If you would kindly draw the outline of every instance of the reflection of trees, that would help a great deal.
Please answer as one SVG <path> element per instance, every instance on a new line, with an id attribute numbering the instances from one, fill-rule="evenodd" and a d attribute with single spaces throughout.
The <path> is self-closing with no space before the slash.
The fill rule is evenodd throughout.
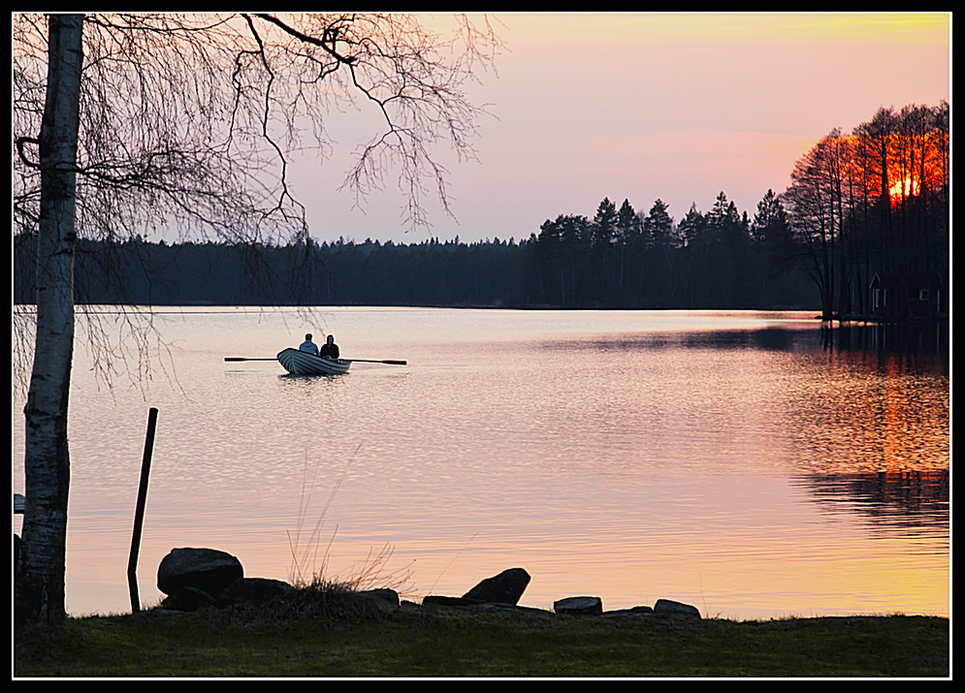
<path id="1" fill-rule="evenodd" d="M 542 347 L 548 350 L 587 350 L 596 352 L 614 350 L 626 351 L 676 348 L 718 350 L 789 351 L 817 350 L 821 342 L 817 330 L 799 329 L 789 329 L 781 327 L 769 327 L 760 329 L 711 330 L 686 332 L 647 332 L 616 337 L 612 336 L 594 340 L 577 339 L 569 340 L 548 340 L 542 343 Z"/>
<path id="2" fill-rule="evenodd" d="M 949 526 L 949 470 L 921 471 L 908 471 L 900 470 L 849 474 L 817 474 L 791 478 L 792 485 L 805 486 L 818 503 L 830 510 L 849 511 L 856 513 L 876 525 L 880 524 L 907 529 L 947 530 Z"/>
<path id="3" fill-rule="evenodd" d="M 949 323 L 942 321 L 921 321 L 916 322 L 893 324 L 884 323 L 856 326 L 845 323 L 839 327 L 822 329 L 823 348 L 827 351 L 839 350 L 848 351 L 874 351 L 880 353 L 895 353 L 910 356 L 923 356 L 941 355 L 947 364 L 949 349 Z"/>
<path id="4" fill-rule="evenodd" d="M 696 332 L 685 335 L 680 343 L 689 348 L 737 349 L 749 349 L 765 351 L 797 351 L 802 344 L 808 344 L 814 341 L 815 332 L 811 330 L 789 329 L 778 327 L 770 327 L 761 329 L 733 330 L 722 330 L 710 332 Z"/>
<path id="5" fill-rule="evenodd" d="M 861 351 L 839 353 L 796 386 L 789 382 L 788 394 L 789 417 L 787 430 L 789 443 L 799 451 L 803 462 L 811 472 L 817 467 L 825 473 L 873 473 L 879 470 L 913 470 L 923 472 L 947 467 L 950 458 L 948 381 L 937 365 L 924 358 L 912 359 L 900 354 Z"/>
<path id="6" fill-rule="evenodd" d="M 876 369 L 903 373 L 920 371 L 947 374 L 949 358 L 949 324 L 944 322 L 925 322 L 902 324 L 869 324 L 855 325 L 846 323 L 834 328 L 820 327 L 815 320 L 814 328 L 775 326 L 761 328 L 700 330 L 680 332 L 647 332 L 616 338 L 608 337 L 604 342 L 607 348 L 645 349 L 675 345 L 691 349 L 744 349 L 797 352 L 810 351 L 839 352 L 848 359 L 862 361 L 873 358 L 877 363 Z M 576 341 L 571 348 L 586 348 L 584 341 Z M 548 342 L 549 348 L 559 348 L 559 341 Z"/>
<path id="7" fill-rule="evenodd" d="M 702 411 L 711 402 L 747 397 L 755 420 L 740 424 L 769 443 L 760 453 L 764 460 L 778 460 L 799 474 L 838 478 L 858 474 L 874 476 L 880 470 L 925 473 L 950 467 L 950 374 L 947 336 L 942 338 L 939 354 L 923 347 L 908 350 L 909 336 L 903 340 L 879 339 L 881 333 L 895 331 L 887 325 L 848 328 L 849 339 L 843 339 L 844 330 L 833 329 L 836 345 L 832 351 L 822 344 L 822 331 L 817 327 L 641 332 L 599 338 L 587 337 L 543 341 L 546 351 L 570 351 L 589 356 L 606 356 L 608 352 L 640 352 L 638 377 L 676 378 L 659 383 L 667 394 L 655 407 Z M 750 358 L 715 359 L 725 352 L 750 352 Z M 707 411 L 708 425 L 716 425 L 715 413 Z M 657 366 L 677 368 L 671 373 L 656 371 Z M 713 352 L 712 361 L 694 352 Z"/>

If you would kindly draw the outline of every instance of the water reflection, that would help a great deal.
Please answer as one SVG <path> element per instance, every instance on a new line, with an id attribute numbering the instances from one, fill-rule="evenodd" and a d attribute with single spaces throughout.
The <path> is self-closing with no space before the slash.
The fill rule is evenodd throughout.
<path id="1" fill-rule="evenodd" d="M 824 378 L 805 387 L 798 383 L 788 383 L 789 422 L 788 433 L 802 467 L 826 473 L 858 472 L 867 473 L 904 470 L 925 471 L 948 468 L 950 458 L 948 381 L 940 376 L 900 369 L 901 357 L 893 354 L 885 363 L 885 367 L 876 371 L 858 371 L 853 363 L 837 363 L 821 370 Z"/>
<path id="2" fill-rule="evenodd" d="M 949 339 L 949 323 L 945 321 L 924 321 L 899 324 L 863 324 L 859 325 L 845 324 L 831 328 L 822 328 L 822 344 L 826 351 L 863 352 L 881 354 L 900 354 L 913 361 L 921 357 L 937 357 L 937 362 L 943 364 L 947 372 L 950 348 Z"/>
<path id="3" fill-rule="evenodd" d="M 812 321 L 802 322 L 792 325 L 784 324 L 755 329 L 713 329 L 667 332 L 648 330 L 616 337 L 612 334 L 590 342 L 576 341 L 572 345 L 599 349 L 666 348 L 674 345 L 693 349 L 749 349 L 769 351 L 789 351 L 819 348 L 826 352 L 842 352 L 876 357 L 886 361 L 896 354 L 913 365 L 920 364 L 922 368 L 933 369 L 937 364 L 947 376 L 949 357 L 948 323 L 942 321 L 896 325 L 882 324 L 843 325 L 830 327 Z M 559 348 L 561 341 L 554 340 L 546 344 L 549 349 Z"/>
<path id="4" fill-rule="evenodd" d="M 542 348 L 548 351 L 569 350 L 588 350 L 602 352 L 614 350 L 627 351 L 638 349 L 655 350 L 668 349 L 723 350 L 789 351 L 820 348 L 821 333 L 818 327 L 810 325 L 806 328 L 771 327 L 760 329 L 721 330 L 690 332 L 656 332 L 648 331 L 619 335 L 601 335 L 597 337 L 555 339 L 541 341 Z"/>
<path id="5" fill-rule="evenodd" d="M 804 346 L 814 346 L 818 332 L 816 328 L 793 330 L 777 327 L 755 330 L 730 330 L 707 333 L 697 333 L 685 335 L 681 342 L 682 346 L 695 349 L 749 349 L 767 351 L 790 351 L 797 350 Z"/>
<path id="6" fill-rule="evenodd" d="M 405 356 L 406 369 L 359 363 L 345 376 L 306 378 L 287 376 L 276 362 L 225 365 L 224 346 L 243 334 L 252 355 L 277 353 L 289 337 L 296 345 L 305 331 L 290 316 L 188 315 L 172 323 L 167 337 L 183 345 L 175 354 L 183 390 L 152 389 L 149 402 L 138 392 L 98 390 L 82 349 L 78 349 L 71 402 L 72 472 L 67 607 L 74 613 L 126 606 L 125 570 L 147 403 L 161 409 L 143 550 L 141 595 L 148 599 L 155 566 L 173 546 L 206 543 L 241 554 L 249 574 L 282 578 L 291 558 L 287 535 L 300 518 L 312 520 L 338 478 L 345 478 L 325 520 L 339 529 L 335 549 L 351 563 L 390 541 L 401 564 L 417 559 L 417 588 L 459 595 L 485 576 L 519 564 L 535 575 L 525 604 L 543 606 L 562 596 L 593 591 L 612 609 L 672 597 L 739 617 L 903 611 L 948 614 L 949 373 L 946 341 L 880 339 L 863 326 L 823 333 L 813 314 L 799 315 L 345 309 L 325 318 L 356 357 Z M 301 515 L 306 468 L 317 469 L 314 506 Z M 15 460 L 23 439 L 23 424 L 14 427 Z M 114 601 L 97 601 L 101 584 Z M 13 490 L 23 489 L 20 464 Z"/>
<path id="7" fill-rule="evenodd" d="M 949 471 L 944 469 L 928 472 L 917 470 L 854 474 L 810 475 L 790 478 L 790 484 L 807 490 L 822 509 L 832 513 L 853 513 L 874 527 L 901 528 L 906 533 L 933 536 L 946 536 L 949 528 Z"/>

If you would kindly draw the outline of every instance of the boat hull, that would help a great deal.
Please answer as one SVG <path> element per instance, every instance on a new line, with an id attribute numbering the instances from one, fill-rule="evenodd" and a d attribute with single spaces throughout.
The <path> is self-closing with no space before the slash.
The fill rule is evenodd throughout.
<path id="1" fill-rule="evenodd" d="M 350 361 L 335 360 L 324 358 L 292 348 L 287 348 L 277 354 L 276 358 L 283 367 L 292 375 L 335 375 L 345 373 L 351 365 Z"/>

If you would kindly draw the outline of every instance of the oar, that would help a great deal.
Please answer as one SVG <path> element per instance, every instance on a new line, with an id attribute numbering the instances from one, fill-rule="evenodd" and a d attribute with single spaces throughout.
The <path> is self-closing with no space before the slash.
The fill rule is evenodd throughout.
<path id="1" fill-rule="evenodd" d="M 407 365 L 406 360 L 380 360 L 358 359 L 342 359 L 346 361 L 374 363 L 379 363 L 393 365 Z M 272 357 L 224 357 L 225 362 L 256 361 L 274 361 L 278 359 Z"/>

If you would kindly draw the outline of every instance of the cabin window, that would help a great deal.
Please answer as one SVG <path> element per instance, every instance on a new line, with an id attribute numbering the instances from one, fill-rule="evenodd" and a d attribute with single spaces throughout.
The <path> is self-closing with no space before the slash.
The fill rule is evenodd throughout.
<path id="1" fill-rule="evenodd" d="M 920 289 L 918 293 L 918 297 L 919 301 L 929 301 L 929 289 L 925 288 L 924 289 Z"/>

